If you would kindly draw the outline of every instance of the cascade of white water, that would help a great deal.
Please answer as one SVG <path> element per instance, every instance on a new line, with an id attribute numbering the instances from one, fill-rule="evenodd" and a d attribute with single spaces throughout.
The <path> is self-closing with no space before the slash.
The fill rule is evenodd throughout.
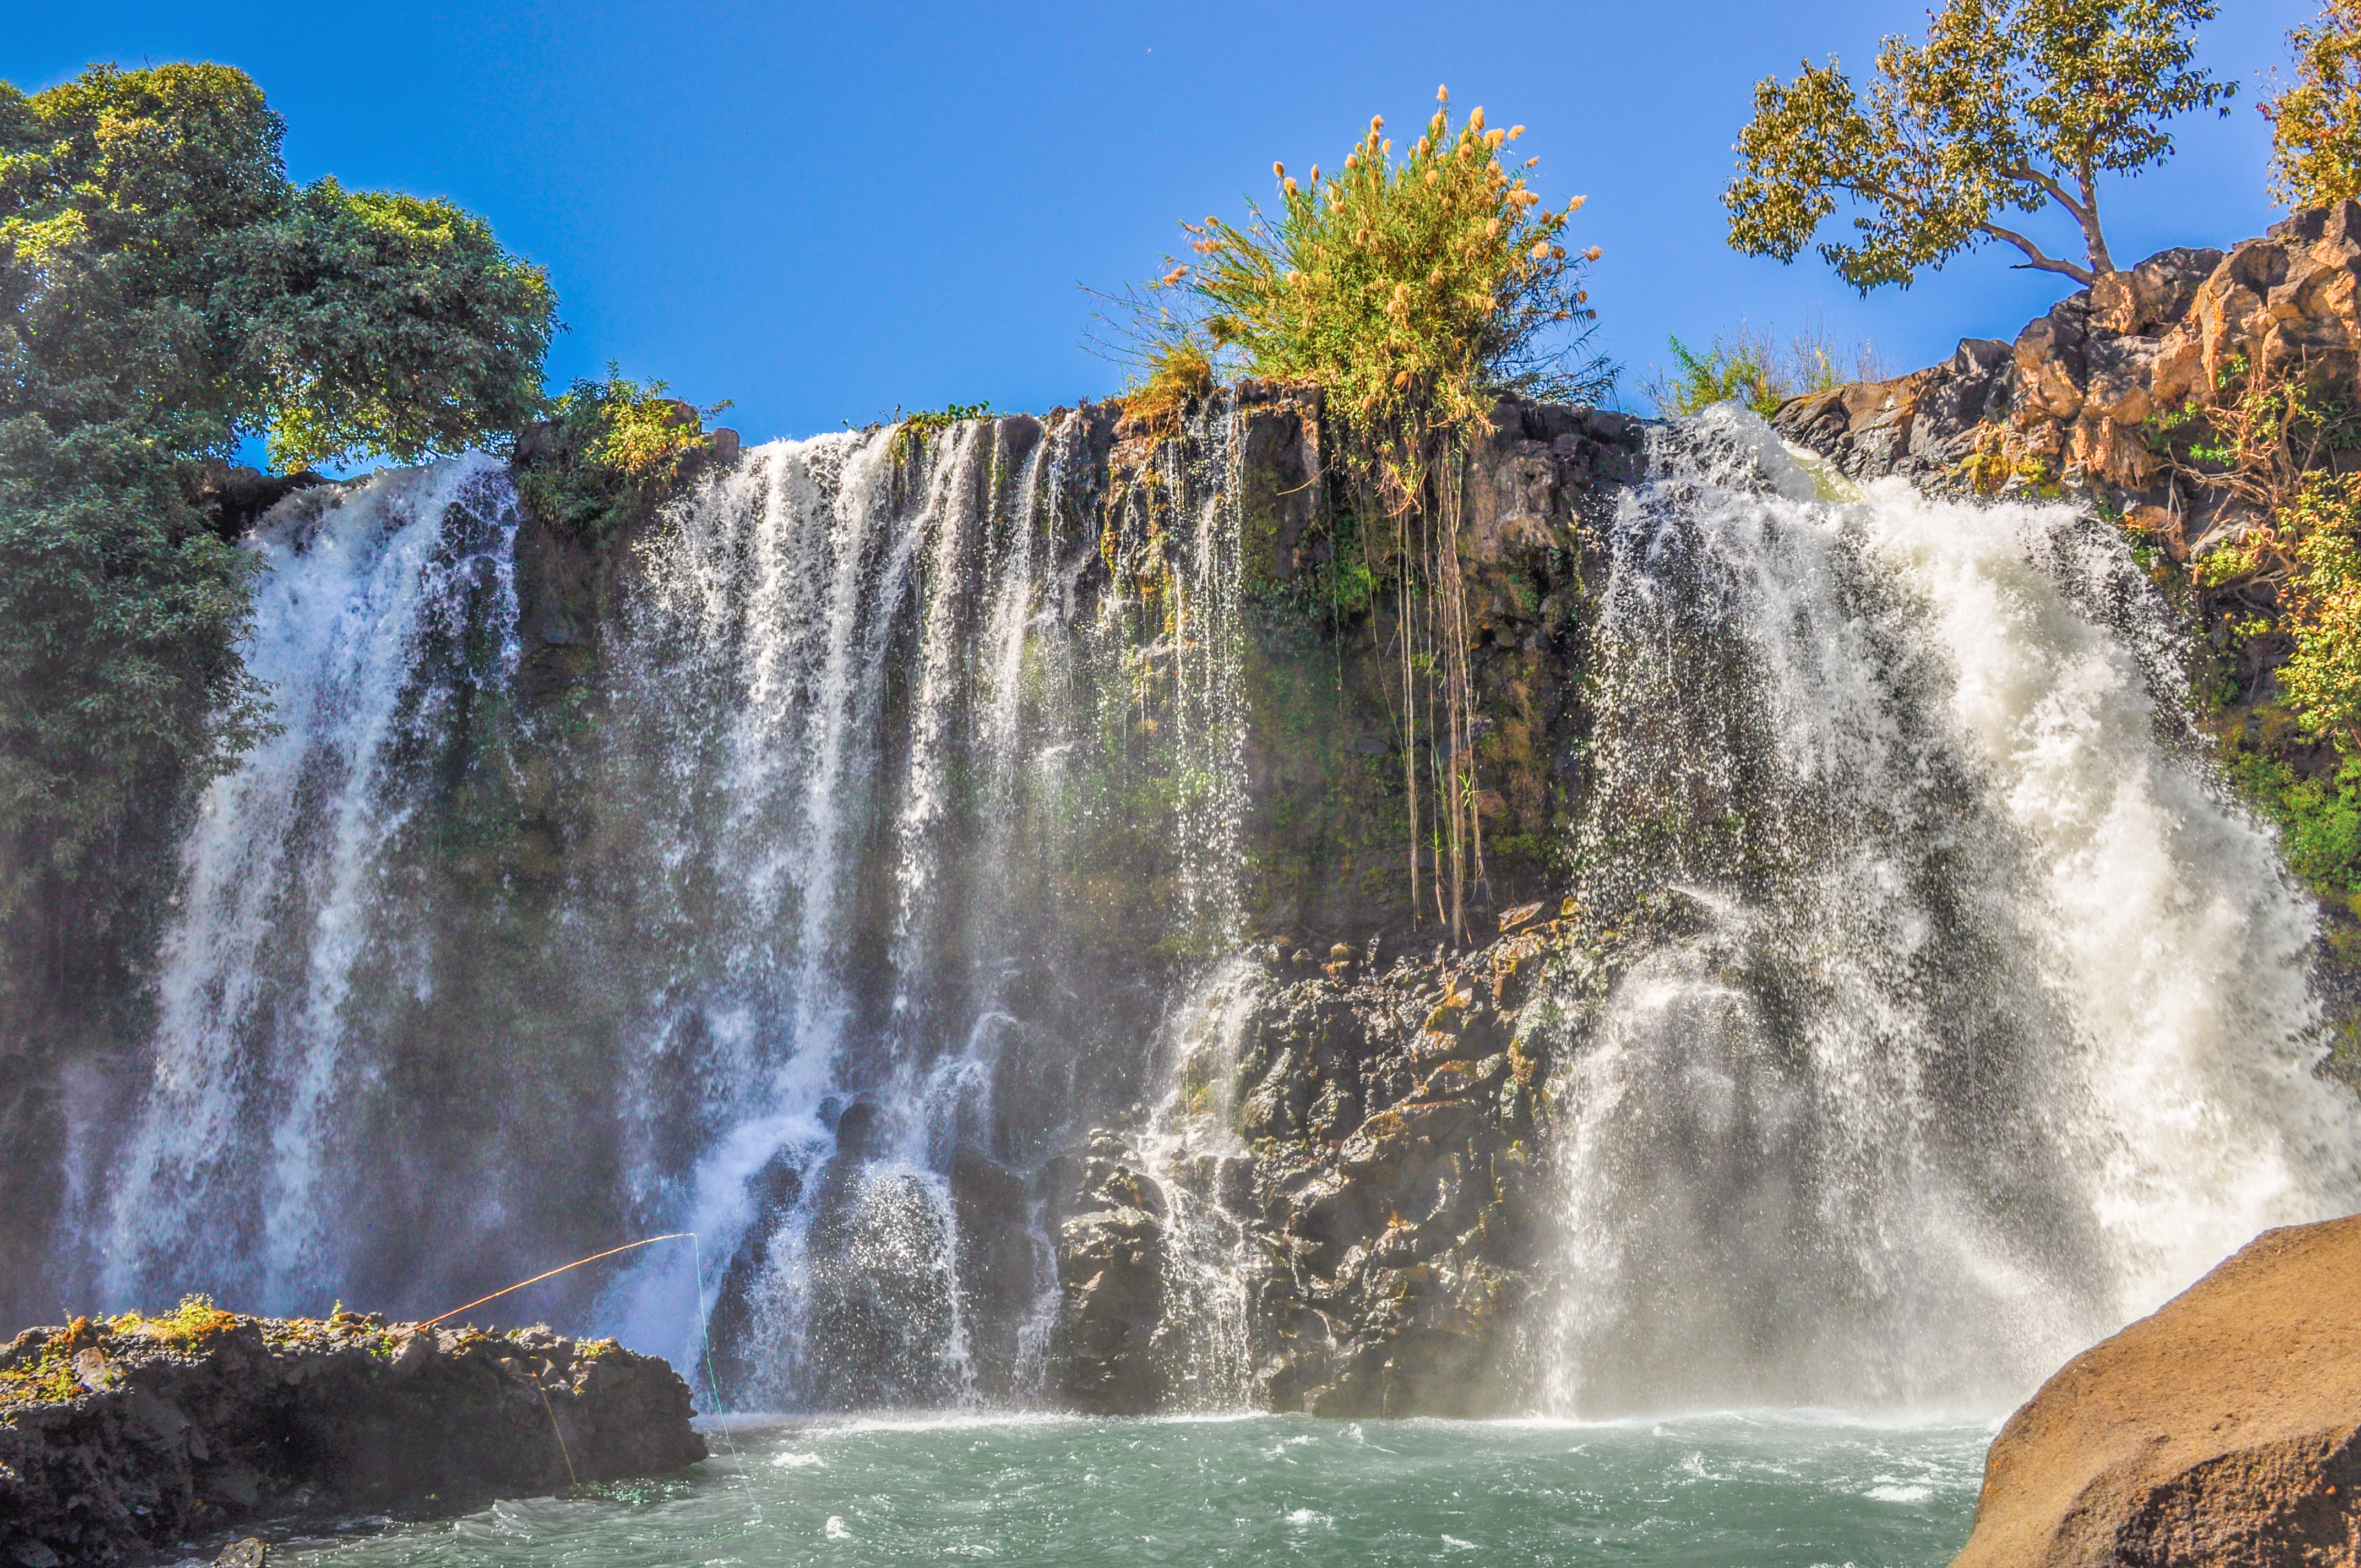
<path id="1" fill-rule="evenodd" d="M 276 730 L 206 793 L 183 850 L 186 886 L 162 946 L 151 1085 L 104 1216 L 102 1291 L 115 1304 L 167 1299 L 181 1288 L 210 1288 L 258 1310 L 319 1310 L 336 1243 L 330 1231 L 350 1128 L 346 1102 L 383 1066 L 370 1058 L 368 1019 L 355 1015 L 354 985 L 363 965 L 390 966 L 395 986 L 425 983 L 390 849 L 433 791 L 412 757 L 451 722 L 454 693 L 502 687 L 515 665 L 514 499 L 500 464 L 474 455 L 419 470 L 390 471 L 281 505 L 251 543 L 263 560 L 247 666 L 269 688 Z"/>
<path id="2" fill-rule="evenodd" d="M 1180 474 L 1170 490 L 1192 529 L 1168 547 L 1180 630 L 1151 654 L 1113 596 L 1083 585 L 1101 557 L 1072 527 L 1090 425 L 1068 417 L 963 422 L 917 442 L 891 432 L 772 445 L 676 507 L 642 556 L 645 582 L 629 615 L 604 795 L 647 800 L 633 859 L 666 867 L 658 945 L 595 960 L 609 976 L 644 974 L 645 995 L 622 1002 L 645 1151 L 640 1183 L 649 1212 L 684 1216 L 729 1262 L 697 1310 L 716 1314 L 736 1400 L 771 1404 L 937 1402 L 1013 1393 L 1021 1323 L 1049 1276 L 1048 1238 L 1020 1232 L 1040 1203 L 1000 1161 L 1033 1151 L 1079 1110 L 1075 1087 L 1143 1045 L 1072 999 L 1093 878 L 1124 868 L 1076 861 L 1077 839 L 1113 831 L 1174 845 L 1186 922 L 1228 917 L 1240 787 L 1236 532 L 1221 471 Z M 648 1264 L 614 1298 L 645 1343 L 693 1342 L 695 1316 L 660 1264 Z M 1166 770 L 1180 824 L 1137 819 L 1134 730 L 1151 738 L 1143 765 Z M 689 1165 L 666 1164 L 674 1082 L 688 1065 L 701 1088 Z M 1226 412 L 1208 425 L 1221 465 L 1235 461 Z"/>
<path id="3" fill-rule="evenodd" d="M 1268 999 L 1270 981 L 1259 962 L 1234 958 L 1217 966 L 1188 994 L 1168 1021 L 1162 1075 L 1170 1087 L 1137 1146 L 1142 1167 L 1165 1198 L 1163 1269 L 1166 1324 L 1160 1337 L 1177 1408 L 1202 1410 L 1240 1409 L 1250 1402 L 1253 1368 L 1247 1293 L 1255 1244 L 1233 1206 L 1248 1171 L 1248 1152 L 1235 1127 L 1235 1075 L 1246 1030 L 1257 1008 Z"/>
<path id="4" fill-rule="evenodd" d="M 2137 583 L 2120 536 L 2059 505 L 1930 501 L 1896 483 L 1833 501 L 1752 416 L 1723 410 L 1657 444 L 1654 479 L 1620 505 L 1597 626 L 1593 806 L 1578 841 L 1587 905 L 1627 927 L 1623 959 L 1576 966 L 1558 994 L 1563 1067 L 1554 1086 L 1565 1239 L 1551 1400 L 1583 1413 L 1710 1403 L 2005 1404 L 2071 1352 L 2161 1300 L 2261 1228 L 2361 1206 L 2353 1098 L 2312 1072 L 2319 1053 L 2304 963 L 2312 918 L 2259 829 L 2176 737 L 2169 620 Z"/>

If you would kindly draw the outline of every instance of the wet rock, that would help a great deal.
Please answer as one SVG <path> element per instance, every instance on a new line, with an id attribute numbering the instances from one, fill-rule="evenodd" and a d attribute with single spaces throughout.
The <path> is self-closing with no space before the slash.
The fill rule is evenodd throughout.
<path id="1" fill-rule="evenodd" d="M 1072 1202 L 1080 1211 L 1062 1220 L 1058 1229 L 1059 1316 L 1055 1332 L 1054 1383 L 1062 1400 L 1081 1411 L 1102 1414 L 1140 1414 L 1161 1408 L 1170 1381 L 1156 1340 L 1166 1318 L 1167 1199 L 1126 1142 L 1111 1133 L 1094 1133 Z"/>
<path id="2" fill-rule="evenodd" d="M 1953 1568 L 2063 1568 L 2070 1564 L 2217 1564 L 2246 1568 L 2288 1568 L 2361 1561 L 2361 1217 L 2268 1232 L 2163 1308 L 2070 1362 L 2010 1419 L 1993 1445 L 1972 1532 Z"/>
<path id="3" fill-rule="evenodd" d="M 934 1179 L 916 1170 L 878 1161 L 860 1161 L 843 1148 L 822 1179 L 805 1243 L 804 1266 L 807 1302 L 802 1328 L 805 1348 L 788 1393 L 807 1408 L 844 1410 L 948 1403 L 958 1395 L 958 1368 L 952 1354 L 958 1325 L 950 1265 L 956 1245 L 955 1220 L 941 1202 Z M 874 1149 L 864 1131 L 861 1148 Z M 849 1123 L 860 1105 L 844 1113 Z"/>
<path id="4" fill-rule="evenodd" d="M 767 1350 L 759 1332 L 761 1289 L 769 1267 L 771 1245 L 802 1194 L 802 1177 L 788 1150 L 776 1153 L 747 1180 L 746 1190 L 753 1212 L 744 1235 L 727 1264 L 706 1329 L 719 1395 L 725 1407 L 741 1409 L 761 1403 L 763 1393 L 757 1383 L 757 1369 L 765 1362 Z"/>
<path id="5" fill-rule="evenodd" d="M 704 1442 L 690 1429 L 691 1391 L 664 1361 L 624 1351 L 611 1341 L 578 1342 L 541 1330 L 493 1336 L 470 1328 L 429 1330 L 346 1314 L 322 1322 L 185 1311 L 171 1320 L 101 1321 L 26 1331 L 0 1353 L 0 1560 L 24 1564 L 109 1563 L 145 1557 L 188 1537 L 281 1514 L 457 1504 L 677 1469 L 706 1456 Z"/>
<path id="6" fill-rule="evenodd" d="M 1030 1196 L 1026 1179 L 972 1144 L 961 1144 L 953 1154 L 950 1175 L 954 1218 L 958 1235 L 962 1310 L 976 1391 L 987 1398 L 1005 1398 L 1017 1393 L 1020 1330 L 1038 1295 L 1040 1267 L 1030 1215 Z"/>
<path id="7" fill-rule="evenodd" d="M 190 501 L 206 517 L 215 533 L 232 542 L 246 533 L 263 515 L 290 494 L 329 483 L 324 476 L 308 470 L 290 475 L 269 475 L 249 467 L 208 459 L 187 473 L 182 487 Z"/>
<path id="8" fill-rule="evenodd" d="M 1519 910 L 1516 934 L 1437 967 L 1406 961 L 1357 981 L 1301 981 L 1276 991 L 1248 1026 L 1239 1073 L 1239 1124 L 1253 1152 L 1256 1213 L 1249 1228 L 1265 1262 L 1250 1285 L 1258 1397 L 1272 1407 L 1333 1416 L 1494 1413 L 1516 1402 L 1518 1365 L 1510 1351 L 1519 1314 L 1532 1298 L 1535 1240 L 1534 1088 L 1544 1067 L 1537 1047 L 1514 1043 L 1521 1014 L 1560 935 Z"/>

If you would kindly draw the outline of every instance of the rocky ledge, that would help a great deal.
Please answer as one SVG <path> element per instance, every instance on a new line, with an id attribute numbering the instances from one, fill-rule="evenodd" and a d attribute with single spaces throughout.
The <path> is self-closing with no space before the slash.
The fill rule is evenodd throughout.
<path id="1" fill-rule="evenodd" d="M 1992 1447 L 1971 1536 L 1953 1568 L 2063 1568 L 2102 1564 L 2294 1568 L 2361 1561 L 2361 1223 L 2360 1217 L 2268 1232 L 2161 1309 L 2070 1362 L 2009 1420 Z"/>
<path id="2" fill-rule="evenodd" d="M 2202 484 L 2173 451 L 2174 420 L 2187 409 L 2219 406 L 2247 370 L 2349 387 L 2361 365 L 2361 203 L 2301 212 L 2231 249 L 2169 248 L 2125 271 L 2109 272 L 2027 324 L 2013 342 L 1965 340 L 1948 362 L 1891 380 L 1853 384 L 1790 400 L 1772 421 L 1786 439 L 1820 453 L 1857 479 L 1900 474 L 1923 485 L 2004 491 L 2078 488 L 2180 563 L 2204 553 L 2257 519 L 2252 498 Z"/>
<path id="3" fill-rule="evenodd" d="M 195 1299 L 170 1317 L 89 1320 L 22 1332 L 0 1353 L 0 1562 L 27 1568 L 137 1561 L 174 1545 L 266 1519 L 458 1504 L 675 1470 L 706 1457 L 705 1442 L 690 1429 L 691 1391 L 664 1361 L 624 1351 L 611 1340 L 577 1343 L 540 1327 L 494 1336 L 472 1328 L 434 1330 L 340 1312 L 324 1321 L 264 1319 L 217 1311 Z"/>

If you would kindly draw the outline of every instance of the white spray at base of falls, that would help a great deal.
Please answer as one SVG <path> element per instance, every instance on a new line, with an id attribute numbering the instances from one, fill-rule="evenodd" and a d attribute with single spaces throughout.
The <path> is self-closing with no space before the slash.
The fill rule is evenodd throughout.
<path id="1" fill-rule="evenodd" d="M 1578 965 L 1560 989 L 1557 1134 L 1565 1241 L 1547 1402 L 1585 1415 L 1730 1403 L 2004 1407 L 2069 1354 L 2155 1306 L 2265 1226 L 2345 1212 L 2361 1203 L 2353 1097 L 2312 1073 L 2321 1053 L 2305 970 L 2314 916 L 2282 870 L 2268 833 L 2227 802 L 2180 718 L 2169 626 L 2115 532 L 2059 505 L 1931 501 L 1890 480 L 1858 500 L 1832 501 L 1754 418 L 1724 409 L 1658 440 L 1654 479 L 1620 504 L 1598 613 L 1593 805 L 1578 842 L 1587 905 L 1654 926 L 1622 965 Z"/>
<path id="2" fill-rule="evenodd" d="M 387 851 L 432 790 L 407 755 L 449 722 L 455 693 L 502 686 L 515 663 L 514 499 L 501 465 L 478 455 L 416 470 L 390 470 L 284 508 L 251 544 L 263 559 L 247 668 L 269 688 L 276 729 L 206 792 L 182 851 L 187 884 L 163 943 L 151 1087 L 110 1190 L 101 1286 L 110 1302 L 133 1305 L 157 1280 L 197 1281 L 254 1310 L 322 1310 L 331 1268 L 325 1255 L 349 1131 L 337 1106 L 376 1066 L 356 1046 L 352 998 L 357 970 L 368 963 L 411 968 Z"/>

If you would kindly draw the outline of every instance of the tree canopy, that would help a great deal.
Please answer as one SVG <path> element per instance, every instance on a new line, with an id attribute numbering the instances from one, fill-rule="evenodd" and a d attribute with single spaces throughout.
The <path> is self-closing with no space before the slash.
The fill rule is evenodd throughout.
<path id="1" fill-rule="evenodd" d="M 1930 19 L 1924 44 L 1884 38 L 1865 102 L 1833 58 L 1784 83 L 1769 77 L 1756 86 L 1754 116 L 1740 135 L 1741 173 L 1725 192 L 1734 248 L 1792 261 L 1845 200 L 1858 204 L 1853 241 L 1818 247 L 1829 265 L 1863 292 L 1883 284 L 1910 285 L 1918 272 L 1995 239 L 2018 248 L 2030 267 L 2087 282 L 2114 269 L 2100 221 L 2100 177 L 2133 173 L 2168 159 L 2174 148 L 2166 123 L 2182 113 L 2222 104 L 2236 89 L 2193 67 L 2193 27 L 2216 14 L 2215 0 L 1951 0 Z M 2085 260 L 2048 255 L 2034 238 L 2004 222 L 2011 213 L 2037 214 L 2055 205 L 2075 220 Z"/>
<path id="2" fill-rule="evenodd" d="M 283 125 L 249 77 L 220 64 L 175 64 L 129 71 L 104 65 L 36 94 L 0 82 L 0 921 L 19 923 L 41 889 L 87 878 L 91 860 L 157 830 L 191 787 L 226 764 L 266 716 L 235 649 L 249 618 L 247 558 L 192 500 L 199 465 L 232 457 L 247 436 L 266 438 L 275 465 L 302 466 L 379 454 L 411 461 L 483 443 L 536 413 L 555 301 L 543 271 L 502 250 L 484 223 L 448 202 L 290 181 L 281 157 Z"/>
<path id="3" fill-rule="evenodd" d="M 2361 0 L 2331 0 L 2313 25 L 2293 30 L 2289 38 L 2299 71 L 2296 84 L 2257 106 L 2273 126 L 2272 194 L 2289 207 L 2320 206 L 2361 196 Z"/>

